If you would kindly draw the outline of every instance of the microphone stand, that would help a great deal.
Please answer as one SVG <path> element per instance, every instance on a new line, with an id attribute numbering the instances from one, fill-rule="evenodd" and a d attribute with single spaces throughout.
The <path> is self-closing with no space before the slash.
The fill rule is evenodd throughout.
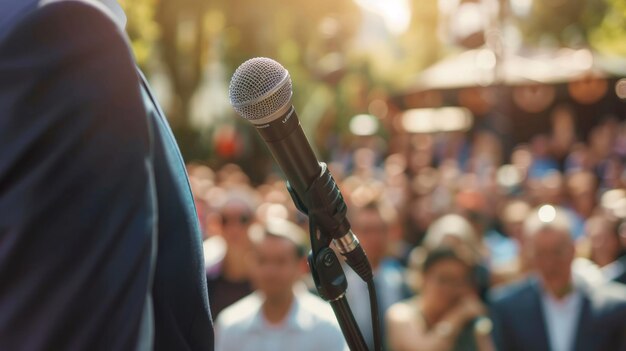
<path id="1" fill-rule="evenodd" d="M 346 297 L 347 280 L 339 259 L 333 250 L 329 246 L 334 237 L 341 237 L 351 229 L 346 217 L 347 209 L 340 192 L 325 164 L 320 163 L 322 170 L 320 175 L 303 194 L 302 199 L 288 182 L 287 187 L 296 207 L 302 212 L 308 215 L 311 245 L 311 251 L 308 257 L 308 263 L 319 295 L 331 305 L 347 343 L 351 351 L 368 351 L 367 345 L 353 315 Z M 368 268 L 369 266 L 364 253 L 360 263 L 361 271 L 364 263 Z M 377 317 L 372 323 L 378 323 Z M 374 337 L 379 339 L 379 334 Z"/>
<path id="2" fill-rule="evenodd" d="M 333 250 L 329 248 L 330 239 L 319 231 L 313 220 L 310 220 L 310 234 L 312 249 L 308 257 L 309 266 L 318 292 L 323 299 L 329 302 L 334 312 L 347 343 L 351 351 L 369 351 L 361 332 L 355 320 L 346 297 L 347 281 L 339 260 Z"/>

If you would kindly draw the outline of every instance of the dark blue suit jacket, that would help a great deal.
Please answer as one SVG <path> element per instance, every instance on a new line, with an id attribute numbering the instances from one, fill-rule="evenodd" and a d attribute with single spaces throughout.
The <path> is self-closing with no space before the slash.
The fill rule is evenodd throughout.
<path id="1" fill-rule="evenodd" d="M 533 277 L 522 282 L 505 287 L 495 292 L 492 297 L 491 312 L 494 325 L 494 339 L 498 351 L 550 351 L 549 340 L 544 320 L 540 286 L 538 281 Z M 594 287 L 582 283 L 577 285 L 583 296 L 582 305 L 576 335 L 575 347 L 573 351 L 626 351 L 626 290 L 622 285 L 612 283 L 607 285 Z"/>
<path id="2" fill-rule="evenodd" d="M 36 0 L 0 0 L 0 350 L 213 350 L 213 332 L 207 297 L 200 232 L 183 160 L 164 116 L 136 68 L 125 38 L 105 12 L 89 1 L 69 0 L 42 5 Z"/>

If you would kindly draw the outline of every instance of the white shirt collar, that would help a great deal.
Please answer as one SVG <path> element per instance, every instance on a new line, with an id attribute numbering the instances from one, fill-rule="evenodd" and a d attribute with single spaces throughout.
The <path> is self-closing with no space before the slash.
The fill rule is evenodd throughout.
<path id="1" fill-rule="evenodd" d="M 253 319 L 251 320 L 250 325 L 251 330 L 260 331 L 265 331 L 269 329 L 284 329 L 305 331 L 313 327 L 313 321 L 311 316 L 306 313 L 301 305 L 302 303 L 299 292 L 295 292 L 293 302 L 290 310 L 285 320 L 280 325 L 270 325 L 265 318 L 263 314 L 262 308 L 259 308 Z"/>
<path id="2" fill-rule="evenodd" d="M 572 350 L 575 342 L 581 312 L 582 302 L 582 295 L 579 290 L 574 290 L 559 300 L 554 297 L 549 293 L 545 292 L 542 295 L 543 312 L 545 324 L 551 350 L 556 351 L 563 351 Z"/>

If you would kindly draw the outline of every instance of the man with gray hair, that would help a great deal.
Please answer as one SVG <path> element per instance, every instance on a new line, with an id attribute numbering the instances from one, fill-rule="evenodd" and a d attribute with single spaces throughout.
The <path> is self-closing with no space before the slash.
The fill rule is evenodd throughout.
<path id="1" fill-rule="evenodd" d="M 550 205 L 544 205 L 534 210 L 524 223 L 525 246 L 523 250 L 533 267 L 533 275 L 521 282 L 504 287 L 493 294 L 491 310 L 494 324 L 494 340 L 499 351 L 591 351 L 626 350 L 626 290 L 618 284 L 609 284 L 601 286 L 592 286 L 572 271 L 572 265 L 575 255 L 575 249 L 568 218 L 563 209 Z"/>
<path id="2" fill-rule="evenodd" d="M 167 121 L 136 65 L 124 30 L 125 18 L 120 5 L 114 0 L 1 0 L 0 5 L 0 350 L 213 350 L 213 335 L 203 263 L 201 233 L 183 161 Z"/>

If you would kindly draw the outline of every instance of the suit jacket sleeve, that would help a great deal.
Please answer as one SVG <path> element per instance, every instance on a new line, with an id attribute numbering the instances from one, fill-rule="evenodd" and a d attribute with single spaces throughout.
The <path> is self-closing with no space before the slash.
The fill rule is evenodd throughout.
<path id="1" fill-rule="evenodd" d="M 78 1 L 64 1 L 46 5 L 27 14 L 0 41 L 0 350 L 111 350 L 132 349 L 137 346 L 145 309 L 152 271 L 154 211 L 150 165 L 150 137 L 132 58 L 123 36 L 105 14 L 91 5 Z"/>
<path id="2" fill-rule="evenodd" d="M 517 351 L 517 347 L 510 336 L 509 322 L 506 315 L 505 309 L 501 302 L 494 301 L 495 299 L 491 298 L 490 315 L 493 324 L 492 337 L 497 351 Z"/>

